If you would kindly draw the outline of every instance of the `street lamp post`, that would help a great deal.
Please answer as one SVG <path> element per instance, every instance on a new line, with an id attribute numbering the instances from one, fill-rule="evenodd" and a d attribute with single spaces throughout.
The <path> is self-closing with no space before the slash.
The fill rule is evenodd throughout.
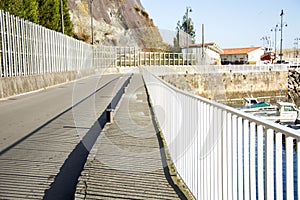
<path id="1" fill-rule="evenodd" d="M 264 51 L 267 52 L 269 52 L 271 48 L 271 46 L 270 37 L 268 36 L 263 36 L 260 40 L 264 41 L 263 42 Z"/>
<path id="2" fill-rule="evenodd" d="M 192 11 L 191 7 L 188 7 L 187 5 L 186 10 L 186 30 L 187 42 L 186 40 L 187 46 L 187 57 L 188 58 L 189 51 L 189 29 L 190 23 L 188 15 L 189 12 L 193 12 Z M 186 60 L 189 61 L 187 60 L 189 59 Z"/>
<path id="3" fill-rule="evenodd" d="M 282 50 L 283 34 L 283 27 L 284 25 L 287 26 L 287 24 L 283 24 L 283 17 L 284 13 L 282 9 L 281 11 L 281 15 L 280 13 L 281 19 L 281 28 L 280 29 L 281 33 L 280 48 L 280 55 L 279 53 L 280 58 L 280 62 L 282 62 L 283 53 Z"/>
<path id="4" fill-rule="evenodd" d="M 92 46 L 94 43 L 94 39 L 93 24 L 93 0 L 90 0 L 90 6 L 91 20 L 91 30 L 92 42 Z"/>
<path id="5" fill-rule="evenodd" d="M 61 10 L 60 8 L 61 14 L 61 30 L 64 35 L 64 22 L 63 7 L 63 0 L 60 0 L 60 4 Z"/>
<path id="6" fill-rule="evenodd" d="M 274 31 L 274 48 L 275 58 L 276 60 L 277 50 L 277 31 L 279 30 L 279 26 L 277 23 L 275 27 L 270 30 L 273 31 Z"/>
<path id="7" fill-rule="evenodd" d="M 298 68 L 298 59 L 299 49 L 298 48 L 300 47 L 298 47 L 300 39 L 300 38 L 297 38 L 293 39 L 297 42 L 295 42 L 296 48 L 296 64 Z"/>

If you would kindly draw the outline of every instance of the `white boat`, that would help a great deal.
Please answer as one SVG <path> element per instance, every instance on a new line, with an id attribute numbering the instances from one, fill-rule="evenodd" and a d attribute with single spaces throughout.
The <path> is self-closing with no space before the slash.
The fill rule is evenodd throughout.
<path id="1" fill-rule="evenodd" d="M 277 123 L 295 123 L 300 119 L 298 119 L 300 111 L 296 106 L 295 104 L 287 102 L 277 102 L 276 106 L 277 108 L 275 113 L 271 113 L 263 112 L 254 113 L 254 115 L 261 117 L 265 119 L 270 120 Z"/>
<path id="2" fill-rule="evenodd" d="M 242 111 L 250 113 L 256 113 L 260 112 L 267 113 L 276 113 L 277 107 L 277 106 L 272 105 L 266 102 L 260 102 L 256 99 L 258 98 L 250 97 L 248 98 L 244 98 L 244 99 L 246 102 L 244 107 L 240 108 Z"/>

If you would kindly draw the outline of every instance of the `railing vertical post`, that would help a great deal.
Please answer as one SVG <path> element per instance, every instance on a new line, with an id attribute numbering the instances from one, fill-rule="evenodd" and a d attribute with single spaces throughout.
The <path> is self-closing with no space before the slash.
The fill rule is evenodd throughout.
<path id="1" fill-rule="evenodd" d="M 1 60 L 0 77 L 7 77 L 7 64 L 6 57 L 7 59 L 6 48 L 6 42 L 3 42 L 7 40 L 6 39 L 5 35 L 7 35 L 5 25 L 5 12 L 4 14 L 2 10 L 0 10 L 0 23 L 1 39 L 2 43 L 1 44 Z"/>
<path id="2" fill-rule="evenodd" d="M 134 46 L 134 66 L 136 67 L 137 66 L 136 61 L 136 48 Z"/>
<path id="3" fill-rule="evenodd" d="M 232 139 L 231 143 L 232 147 L 232 184 L 232 198 L 233 200 L 237 200 L 238 198 L 238 181 L 237 183 L 238 177 L 238 171 L 237 164 L 238 166 L 237 158 L 238 160 L 237 151 L 237 144 L 238 124 L 238 120 L 236 115 L 233 115 L 232 118 Z"/>
<path id="4" fill-rule="evenodd" d="M 6 23 L 7 37 L 7 41 L 6 39 L 7 43 L 8 57 L 8 74 L 11 78 L 12 74 L 12 64 L 13 66 L 12 59 L 12 53 L 11 36 L 11 29 L 10 24 L 11 26 L 10 20 L 10 16 L 7 11 L 5 14 L 6 14 Z"/>
<path id="5" fill-rule="evenodd" d="M 249 129 L 250 123 L 249 125 L 249 120 L 244 120 L 243 127 L 243 157 L 244 163 L 243 161 L 244 171 L 244 177 L 243 175 L 244 181 L 244 198 L 245 200 L 249 200 L 250 198 L 250 177 L 249 173 L 250 169 L 249 160 L 249 141 L 250 133 Z"/>
<path id="6" fill-rule="evenodd" d="M 273 159 L 274 161 L 273 153 L 274 149 L 273 148 L 274 136 L 274 132 L 272 129 L 268 129 L 266 132 L 266 150 L 265 167 L 265 171 L 266 183 L 265 181 L 266 187 L 266 195 L 268 198 L 269 199 L 274 199 L 274 170 Z"/>
<path id="7" fill-rule="evenodd" d="M 124 63 L 123 67 L 126 67 L 127 59 L 127 52 L 126 51 L 127 47 L 124 47 Z"/>
<path id="8" fill-rule="evenodd" d="M 214 142 L 215 132 L 216 127 L 215 126 L 211 126 L 211 124 L 214 119 L 215 114 L 215 110 L 213 106 L 211 105 L 209 105 L 210 117 L 208 118 L 209 120 L 208 124 L 209 126 L 209 130 L 210 136 L 209 134 L 210 140 L 209 145 L 209 149 L 211 149 L 211 150 L 209 154 L 210 160 L 209 166 L 207 166 L 211 169 L 209 169 L 210 173 L 210 199 L 215 199 L 215 179 L 216 175 L 215 168 L 215 146 Z"/>
<path id="9" fill-rule="evenodd" d="M 175 54 L 173 54 L 173 66 L 175 66 Z"/>
<path id="10" fill-rule="evenodd" d="M 237 140 L 237 160 L 238 168 L 237 166 L 238 174 L 238 199 L 243 199 L 244 197 L 244 182 L 243 157 L 243 119 L 240 117 L 238 117 L 238 123 Z"/>
<path id="11" fill-rule="evenodd" d="M 298 196 L 298 200 L 300 199 L 300 141 L 298 140 L 297 139 L 296 149 L 297 159 L 296 157 L 297 161 L 297 165 L 296 163 L 297 171 L 297 186 Z"/>
<path id="12" fill-rule="evenodd" d="M 286 199 L 289 200 L 293 200 L 294 198 L 294 188 L 293 167 L 293 142 L 294 138 L 290 137 L 286 137 Z"/>
<path id="13" fill-rule="evenodd" d="M 200 186 L 199 184 L 200 190 L 200 199 L 205 199 L 205 194 L 206 190 L 204 182 L 206 182 L 206 176 L 205 169 L 206 169 L 204 152 L 205 150 L 205 145 L 204 141 L 206 136 L 205 135 L 205 126 L 206 116 L 205 107 L 206 107 L 204 102 L 200 102 L 200 111 L 201 109 L 200 116 L 200 143 L 199 158 L 198 158 L 200 161 Z"/>
<path id="14" fill-rule="evenodd" d="M 11 16 L 11 31 L 12 47 L 12 62 L 13 66 L 12 67 L 13 71 L 13 75 L 16 76 L 18 76 L 17 67 L 17 56 L 16 52 L 17 54 L 16 39 L 16 29 L 15 31 L 16 25 L 16 19 L 15 21 L 16 17 L 15 16 Z"/>
<path id="15" fill-rule="evenodd" d="M 250 194 L 251 200 L 256 200 L 256 166 L 255 168 L 256 162 L 256 158 L 255 160 L 256 154 L 256 124 L 255 122 L 251 122 L 250 125 L 250 164 L 249 162 L 250 170 Z"/>
<path id="16" fill-rule="evenodd" d="M 203 155 L 203 157 L 205 165 L 204 170 L 205 178 L 204 183 L 205 181 L 204 188 L 204 199 L 210 199 L 210 195 L 209 197 L 210 191 L 210 175 L 209 168 L 210 164 L 209 159 L 209 155 Z M 205 143 L 203 146 L 205 147 L 204 152 L 209 152 L 209 127 L 208 123 L 210 119 L 208 118 L 210 118 L 209 113 L 210 115 L 209 109 L 209 105 L 207 104 L 205 104 L 205 113 L 204 128 L 205 126 L 204 132 L 205 136 L 204 136 L 206 145 Z"/>
<path id="17" fill-rule="evenodd" d="M 120 63 L 120 67 L 123 66 L 122 63 L 122 56 L 123 58 L 122 51 L 122 47 L 120 47 L 119 50 L 119 57 Z"/>
<path id="18" fill-rule="evenodd" d="M 25 43 L 24 48 L 25 60 L 24 71 L 24 75 L 28 75 L 29 73 L 29 43 L 28 39 L 29 37 L 28 26 L 28 22 L 26 21 L 24 21 L 24 37 Z"/>
<path id="19" fill-rule="evenodd" d="M 222 131 L 224 127 L 223 126 L 223 113 L 222 109 L 217 108 L 217 124 L 218 122 L 216 133 L 216 138 L 215 138 L 217 142 L 217 162 L 216 166 L 217 174 L 217 192 L 216 190 L 217 199 L 222 199 L 222 167 L 221 169 L 222 163 L 222 146 L 223 144 Z"/>
<path id="20" fill-rule="evenodd" d="M 21 48 L 21 41 L 22 41 L 20 33 L 20 20 L 17 16 L 16 19 L 16 37 L 17 47 L 18 51 L 17 49 L 17 53 L 18 67 L 17 65 L 18 76 L 22 75 L 22 62 L 21 57 L 22 59 Z"/>
<path id="21" fill-rule="evenodd" d="M 283 145 L 282 141 L 282 137 L 283 137 L 282 133 L 276 133 L 275 137 L 276 153 L 276 159 L 275 157 L 276 163 L 275 162 L 276 168 L 276 199 L 278 200 L 282 200 L 283 198 L 283 187 L 282 168 L 282 145 Z"/>
<path id="22" fill-rule="evenodd" d="M 161 57 L 162 53 L 160 51 L 159 53 L 159 65 L 161 66 L 162 65 L 161 61 Z"/>
<path id="23" fill-rule="evenodd" d="M 141 49 L 138 49 L 138 65 L 141 66 L 143 65 L 142 60 L 142 53 Z"/>
<path id="24" fill-rule="evenodd" d="M 38 39 L 37 30 L 37 26 L 36 24 L 32 24 L 34 28 L 33 34 L 34 48 L 34 74 L 38 74 L 39 72 L 39 66 L 38 61 L 39 63 L 38 54 L 38 44 L 37 37 Z"/>
<path id="25" fill-rule="evenodd" d="M 257 181 L 258 191 L 258 200 L 263 200 L 264 198 L 264 178 L 263 171 L 264 165 L 263 167 L 264 159 L 264 148 L 263 144 L 264 140 L 264 134 L 263 127 L 262 125 L 258 125 L 257 130 L 257 175 L 258 183 Z"/>
<path id="26" fill-rule="evenodd" d="M 227 146 L 228 140 L 227 135 L 229 134 L 228 131 L 228 121 L 227 117 L 228 115 L 226 111 L 223 111 L 222 115 L 222 126 L 223 126 L 221 130 L 222 130 L 221 136 L 222 140 L 222 152 L 221 156 L 222 160 L 222 182 L 222 192 L 221 199 L 226 200 L 228 199 L 228 161 L 229 163 L 228 154 L 228 144 Z"/>
<path id="27" fill-rule="evenodd" d="M 21 31 L 20 35 L 21 45 L 21 52 L 22 56 L 21 61 L 22 59 L 21 67 L 22 65 L 21 72 L 24 77 L 26 74 L 26 69 L 25 71 L 26 63 L 26 55 L 25 53 L 26 49 L 25 44 L 26 39 L 25 34 L 24 19 L 21 19 L 20 24 Z"/>

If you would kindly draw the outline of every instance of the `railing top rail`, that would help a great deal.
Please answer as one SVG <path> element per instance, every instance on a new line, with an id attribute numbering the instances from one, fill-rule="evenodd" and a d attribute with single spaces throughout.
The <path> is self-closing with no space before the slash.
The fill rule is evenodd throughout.
<path id="1" fill-rule="evenodd" d="M 173 72 L 179 72 L 181 68 L 181 70 L 190 69 L 192 73 L 221 73 L 226 72 L 224 73 L 235 72 L 259 72 L 280 71 L 286 71 L 290 70 L 289 65 L 273 64 L 271 65 L 186 65 L 168 66 L 159 66 L 155 65 L 147 66 L 151 69 L 159 69 L 159 67 L 161 67 L 161 69 L 176 69 L 177 70 Z M 163 73 L 164 71 L 160 71 L 158 72 Z M 169 71 L 164 70 L 167 72 Z"/>
<path id="2" fill-rule="evenodd" d="M 262 125 L 263 126 L 267 129 L 273 129 L 274 131 L 282 133 L 286 135 L 286 136 L 290 136 L 298 140 L 300 140 L 300 135 L 297 131 L 279 124 L 258 117 L 244 112 L 228 106 L 205 98 L 200 96 L 195 95 L 179 89 L 172 85 L 164 81 L 160 78 L 152 73 L 148 71 L 146 67 L 143 67 L 143 70 L 145 70 L 149 73 L 164 85 L 168 88 L 191 98 L 194 99 L 198 100 L 222 110 L 230 113 L 237 116 L 250 121 L 250 122 L 254 122 L 258 125 Z"/>

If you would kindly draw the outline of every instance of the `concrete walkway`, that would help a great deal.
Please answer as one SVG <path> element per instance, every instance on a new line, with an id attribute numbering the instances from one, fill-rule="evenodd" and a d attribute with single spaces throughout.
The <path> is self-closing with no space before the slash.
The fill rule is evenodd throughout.
<path id="1" fill-rule="evenodd" d="M 95 144 L 89 156 L 79 179 L 75 195 L 76 199 L 186 199 L 173 183 L 168 173 L 163 152 L 160 148 L 162 147 L 154 125 L 149 107 L 145 90 L 141 75 L 135 74 L 133 77 L 119 106 L 115 112 L 115 119 L 113 123 L 106 125 Z"/>
<path id="2" fill-rule="evenodd" d="M 15 106 L 20 109 L 14 112 L 14 107 L 0 106 L 7 114 L 8 120 L 12 127 L 5 124 L 0 128 L 8 128 L 2 130 L 1 139 L 13 133 L 15 140 L 18 139 L 15 143 L 1 150 L 0 155 L 0 199 L 61 199 L 65 200 L 70 199 L 74 199 L 74 195 L 78 178 L 84 165 L 89 152 L 96 139 L 104 125 L 103 120 L 99 116 L 105 115 L 105 110 L 129 76 L 130 75 L 110 75 L 99 78 L 94 77 L 78 81 L 76 84 L 71 87 L 67 85 L 51 89 L 52 92 L 40 92 L 35 94 L 18 98 L 13 102 L 18 102 L 18 99 L 26 103 Z M 31 118 L 38 118 L 39 113 L 43 111 L 44 121 L 48 116 L 48 120 L 30 133 L 26 132 L 43 121 L 30 122 Z M 64 108 L 67 104 L 59 102 L 67 100 L 70 107 L 59 113 L 59 114 L 51 118 L 48 114 L 53 114 L 52 109 L 59 109 Z M 6 102 L 1 102 L 1 105 L 12 104 L 11 100 Z M 52 95 L 52 93 L 57 93 L 60 95 Z M 37 100 L 31 104 L 32 99 Z"/>

